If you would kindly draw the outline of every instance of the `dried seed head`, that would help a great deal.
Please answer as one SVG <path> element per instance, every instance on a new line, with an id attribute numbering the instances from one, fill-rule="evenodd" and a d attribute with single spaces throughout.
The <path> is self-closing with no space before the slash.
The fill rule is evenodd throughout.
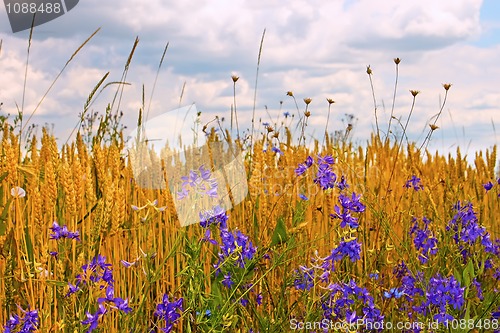
<path id="1" fill-rule="evenodd" d="M 274 131 L 274 130 L 272 126 L 267 126 L 266 128 L 269 134 L 270 133 Z"/>
<path id="2" fill-rule="evenodd" d="M 279 132 L 274 132 L 273 136 L 274 138 L 278 138 L 279 136 Z"/>
<path id="3" fill-rule="evenodd" d="M 352 124 L 348 124 L 347 128 L 346 129 L 347 131 L 351 131 L 353 127 L 353 125 Z"/>
<path id="4" fill-rule="evenodd" d="M 417 95 L 421 92 L 417 90 L 410 90 L 410 94 L 411 93 L 413 97 L 417 97 L 415 96 Z"/>
<path id="5" fill-rule="evenodd" d="M 447 91 L 449 90 L 449 88 L 453 85 L 449 83 L 444 83 L 446 84 L 443 84 L 444 89 Z"/>
<path id="6" fill-rule="evenodd" d="M 306 105 L 309 105 L 311 103 L 312 99 L 310 98 L 304 98 L 304 101 Z"/>
<path id="7" fill-rule="evenodd" d="M 309 117 L 311 114 L 311 112 L 309 111 L 307 111 L 303 114 L 307 117 Z"/>
<path id="8" fill-rule="evenodd" d="M 398 57 L 399 58 L 394 58 L 394 61 L 397 66 L 400 62 L 402 60 Z"/>
<path id="9" fill-rule="evenodd" d="M 431 129 L 431 131 L 433 131 L 439 128 L 439 127 L 434 124 L 429 124 L 429 125 Z"/>
<path id="10" fill-rule="evenodd" d="M 336 102 L 332 99 L 330 98 L 327 98 L 327 102 L 331 105 L 332 104 Z"/>
<path id="11" fill-rule="evenodd" d="M 293 96 L 293 92 L 291 91 L 289 91 L 285 94 L 288 96 L 294 97 Z"/>
<path id="12" fill-rule="evenodd" d="M 370 64 L 369 66 L 368 64 L 367 69 L 366 71 L 368 75 L 372 75 L 372 69 L 370 68 Z"/>
<path id="13" fill-rule="evenodd" d="M 238 81 L 239 77 L 236 75 L 232 75 L 231 77 L 234 83 L 236 83 Z"/>

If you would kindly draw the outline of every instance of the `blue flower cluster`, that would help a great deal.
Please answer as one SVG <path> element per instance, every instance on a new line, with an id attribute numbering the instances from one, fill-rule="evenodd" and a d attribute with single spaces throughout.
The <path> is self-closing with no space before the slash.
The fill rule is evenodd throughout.
<path id="1" fill-rule="evenodd" d="M 106 263 L 106 257 L 102 256 L 99 254 L 89 262 L 81 267 L 83 274 L 78 274 L 76 277 L 76 285 L 85 284 L 89 281 L 95 284 L 101 281 L 108 285 L 113 285 L 114 280 L 110 263 Z"/>
<path id="2" fill-rule="evenodd" d="M 240 230 L 230 231 L 227 226 L 228 216 L 225 211 L 221 206 L 217 205 L 210 210 L 199 213 L 200 222 L 200 226 L 205 229 L 204 235 L 202 241 L 208 242 L 214 245 L 218 245 L 220 250 L 218 254 L 218 261 L 213 265 L 217 275 L 223 272 L 223 278 L 221 282 L 224 287 L 231 289 L 235 283 L 233 280 L 233 275 L 230 270 L 235 267 L 240 268 L 245 268 L 247 262 L 253 259 L 257 249 L 245 234 L 243 234 Z M 212 231 L 217 231 L 220 237 L 220 245 L 216 240 L 212 238 Z M 245 306 L 248 302 L 248 299 L 243 298 L 239 301 Z M 204 179 L 210 178 L 208 171 L 204 171 Z M 234 263 L 227 269 L 223 268 L 228 263 Z M 217 183 L 212 181 L 212 188 L 217 188 Z M 262 295 L 256 299 L 258 303 L 262 302 Z"/>
<path id="3" fill-rule="evenodd" d="M 228 217 L 224 209 L 218 205 L 211 210 L 199 213 L 200 220 L 200 224 L 203 228 L 207 228 L 213 224 L 218 226 L 222 229 L 227 229 L 227 223 Z"/>
<path id="4" fill-rule="evenodd" d="M 217 189 L 218 187 L 216 179 L 211 176 L 210 170 L 206 169 L 203 165 L 197 170 L 191 170 L 188 176 L 182 176 L 181 179 L 183 181 L 182 185 L 182 190 L 177 193 L 177 199 L 180 200 L 186 198 L 189 194 L 191 190 L 198 194 L 202 196 L 206 195 L 212 198 L 217 198 Z"/>
<path id="5" fill-rule="evenodd" d="M 487 232 L 485 227 L 479 225 L 478 219 L 471 203 L 467 203 L 463 206 L 460 201 L 453 207 L 456 213 L 445 229 L 453 233 L 453 238 L 459 249 L 465 262 L 470 255 L 472 250 L 471 248 L 478 240 L 484 248 L 486 252 L 498 255 L 500 254 L 500 247 L 498 243 L 494 244 L 491 240 L 490 234 Z"/>
<path id="6" fill-rule="evenodd" d="M 299 290 L 309 290 L 314 286 L 316 275 L 320 282 L 327 283 L 331 274 L 335 270 L 334 263 L 342 260 L 348 256 L 351 262 L 360 261 L 361 249 L 361 244 L 356 237 L 341 237 L 339 244 L 327 257 L 314 259 L 314 266 L 310 268 L 301 265 L 294 273 L 295 277 L 294 284 L 295 288 Z M 352 216 L 353 213 L 362 213 L 366 210 L 366 206 L 359 201 L 361 196 L 354 193 L 347 195 L 341 192 L 338 199 L 339 204 L 334 207 L 335 213 L 328 215 L 332 218 L 341 220 L 340 226 L 343 228 L 348 227 L 354 230 L 360 226 L 357 217 Z M 349 187 L 344 176 L 340 182 L 336 183 L 337 177 L 331 168 L 334 163 L 333 157 L 326 155 L 325 157 L 317 156 L 318 171 L 314 182 L 318 184 L 323 190 L 331 189 L 336 187 L 343 191 Z M 309 155 L 305 162 L 299 165 L 295 171 L 297 175 L 301 175 L 309 168 L 313 165 L 313 159 Z"/>
<path id="7" fill-rule="evenodd" d="M 351 262 L 355 262 L 360 259 L 361 248 L 361 244 L 356 238 L 352 239 L 346 241 L 346 240 L 342 238 L 338 246 L 334 248 L 329 256 L 325 258 L 325 263 L 331 262 L 331 264 L 326 264 L 330 267 L 333 267 L 333 262 L 337 261 L 341 261 L 344 257 L 348 256 Z"/>
<path id="8" fill-rule="evenodd" d="M 238 230 L 231 232 L 226 229 L 221 229 L 220 233 L 221 239 L 221 244 L 220 248 L 221 250 L 218 255 L 219 259 L 218 263 L 215 266 L 216 269 L 229 258 L 235 261 L 240 268 L 244 268 L 247 260 L 253 259 L 256 249 L 251 242 L 248 237 Z"/>
<path id="9" fill-rule="evenodd" d="M 344 176 L 343 175 L 338 183 L 337 180 L 337 176 L 333 170 L 331 166 L 335 163 L 335 159 L 329 155 L 325 155 L 324 157 L 318 156 L 316 161 L 318 166 L 316 176 L 314 179 L 314 183 L 318 184 L 323 190 L 332 189 L 336 186 L 341 190 L 343 190 L 349 187 Z M 314 163 L 314 159 L 309 155 L 304 162 L 299 164 L 295 171 L 295 175 L 299 176 L 305 173 Z"/>
<path id="10" fill-rule="evenodd" d="M 432 318 L 439 323 L 444 323 L 453 320 L 453 316 L 447 313 L 448 306 L 452 306 L 455 310 L 459 310 L 463 309 L 465 303 L 464 298 L 464 293 L 465 287 L 461 287 L 458 281 L 452 276 L 447 278 L 443 277 L 439 273 L 430 278 L 430 279 L 425 292 L 425 301 L 422 302 L 420 306 L 415 307 L 415 310 L 425 316 L 432 311 L 438 311 Z"/>
<path id="11" fill-rule="evenodd" d="M 315 272 L 314 268 L 310 268 L 303 266 L 299 266 L 299 270 L 298 268 L 294 273 L 295 277 L 294 284 L 295 288 L 299 290 L 304 290 L 308 291 L 314 286 Z"/>
<path id="12" fill-rule="evenodd" d="M 321 304 L 323 311 L 323 318 L 331 320 L 344 320 L 350 324 L 358 324 L 362 320 L 364 327 L 369 323 L 381 323 L 384 318 L 380 310 L 375 305 L 374 300 L 366 288 L 359 287 L 353 279 L 346 283 L 336 283 L 328 286 L 328 293 L 324 294 L 321 299 Z"/>
<path id="13" fill-rule="evenodd" d="M 309 268 L 305 266 L 299 266 L 299 269 L 294 270 L 294 285 L 297 290 L 310 290 L 314 285 L 316 277 L 317 276 L 319 280 L 324 283 L 328 282 L 331 274 L 335 269 L 335 263 L 347 257 L 353 262 L 360 260 L 361 248 L 361 244 L 356 238 L 346 239 L 342 238 L 338 246 L 332 250 L 329 256 L 322 258 L 317 258 L 313 260 L 313 267 Z"/>
<path id="14" fill-rule="evenodd" d="M 50 239 L 58 240 L 62 238 L 73 239 L 80 241 L 79 235 L 79 231 L 71 232 L 68 229 L 66 225 L 62 226 L 62 227 L 55 221 L 54 220 L 53 225 L 50 229 L 54 232 L 50 235 Z"/>
<path id="15" fill-rule="evenodd" d="M 308 168 L 310 168 L 313 164 L 314 162 L 311 156 L 308 156 L 305 162 L 298 165 L 298 166 L 295 170 L 296 175 L 299 176 L 306 172 Z"/>
<path id="16" fill-rule="evenodd" d="M 165 321 L 165 327 L 160 329 L 164 332 L 167 333 L 171 332 L 174 327 L 181 316 L 183 309 L 183 298 L 175 299 L 177 300 L 169 301 L 168 294 L 164 294 L 161 303 L 157 304 L 156 309 L 154 315 Z"/>
<path id="17" fill-rule="evenodd" d="M 423 190 L 424 188 L 424 187 L 421 183 L 421 179 L 413 175 L 403 186 L 403 187 L 408 188 L 412 188 L 416 191 Z"/>
<path id="18" fill-rule="evenodd" d="M 364 212 L 366 208 L 365 205 L 360 202 L 360 195 L 358 196 L 353 192 L 351 197 L 341 194 L 340 194 L 339 198 L 340 206 L 336 205 L 334 206 L 335 214 L 329 214 L 333 218 L 337 218 L 341 220 L 340 226 L 343 228 L 347 227 L 354 228 L 358 228 L 359 224 L 358 222 L 358 218 L 351 215 L 351 212 L 360 213 Z"/>
<path id="19" fill-rule="evenodd" d="M 317 172 L 315 180 L 314 178 L 314 183 L 318 184 L 323 190 L 326 190 L 335 187 L 335 183 L 337 179 L 337 175 L 333 171 L 331 167 L 334 163 L 333 157 L 327 155 L 324 157 L 318 157 L 317 161 L 318 165 L 318 169 Z"/>
<path id="20" fill-rule="evenodd" d="M 16 314 L 11 314 L 6 324 L 3 328 L 4 328 L 4 333 L 13 333 L 17 330 L 16 332 L 21 333 L 25 333 L 32 332 L 36 331 L 39 325 L 39 321 L 38 312 L 36 309 L 31 311 L 28 309 L 24 311 L 20 306 L 19 308 L 24 314 L 23 318 Z"/>
<path id="21" fill-rule="evenodd" d="M 491 190 L 494 186 L 493 182 L 492 181 L 488 181 L 490 182 L 483 184 L 483 186 L 486 191 L 487 192 Z M 496 184 L 500 186 L 500 178 L 499 177 L 496 181 Z M 499 191 L 497 196 L 500 198 L 500 193 Z"/>
<path id="22" fill-rule="evenodd" d="M 400 280 L 401 285 L 398 289 L 405 297 L 408 304 L 403 304 L 401 310 L 407 311 L 410 319 L 416 319 L 415 315 L 422 315 L 424 316 L 433 315 L 433 319 L 439 323 L 443 323 L 455 319 L 449 312 L 451 308 L 459 311 L 463 309 L 465 304 L 464 295 L 465 287 L 461 287 L 459 282 L 453 276 L 447 277 L 443 277 L 438 273 L 431 277 L 427 283 L 423 273 L 419 271 L 413 275 L 404 262 L 401 262 L 394 270 L 393 274 Z"/>
<path id="23" fill-rule="evenodd" d="M 431 221 L 425 217 L 422 218 L 423 224 L 422 228 L 419 227 L 419 223 L 417 218 L 413 218 L 413 224 L 409 232 L 410 235 L 413 235 L 413 242 L 417 250 L 420 251 L 418 258 L 421 263 L 424 264 L 428 262 L 430 255 L 435 255 L 438 251 L 437 245 L 438 241 L 433 235 L 432 231 L 428 228 Z"/>
<path id="24" fill-rule="evenodd" d="M 85 286 L 89 288 L 95 286 L 99 286 L 99 289 L 105 289 L 105 297 L 97 298 L 98 308 L 94 313 L 86 312 L 86 319 L 82 321 L 82 325 L 90 325 L 86 332 L 89 333 L 96 329 L 100 318 L 108 312 L 108 309 L 104 306 L 107 305 L 113 309 L 121 311 L 127 314 L 133 310 L 129 307 L 128 299 L 123 299 L 114 295 L 114 282 L 111 264 L 106 263 L 106 258 L 99 254 L 88 263 L 82 266 L 83 273 L 76 276 L 76 281 L 75 285 L 68 283 L 69 290 L 65 297 L 67 297 L 78 292 Z"/>

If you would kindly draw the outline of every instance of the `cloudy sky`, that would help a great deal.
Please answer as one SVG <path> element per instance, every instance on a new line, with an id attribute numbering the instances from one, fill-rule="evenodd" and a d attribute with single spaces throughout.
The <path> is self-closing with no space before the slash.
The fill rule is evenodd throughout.
<path id="1" fill-rule="evenodd" d="M 193 1 L 85 0 L 62 17 L 35 28 L 30 54 L 24 105 L 25 119 L 31 114 L 63 66 L 80 44 L 100 26 L 100 31 L 74 58 L 37 110 L 31 121 L 40 125 L 53 124 L 60 142 L 64 142 L 76 123 L 89 93 L 106 72 L 111 72 L 106 82 L 119 81 L 136 36 L 139 41 L 127 78 L 120 109 L 124 114 L 124 121 L 130 128 L 137 121 L 143 84 L 148 107 L 157 69 L 165 44 L 169 45 L 151 103 L 149 120 L 178 107 L 183 85 L 182 106 L 195 102 L 204 123 L 217 115 L 225 118 L 227 127 L 233 100 L 232 74 L 240 76 L 236 86 L 236 99 L 240 129 L 249 128 L 252 115 L 257 58 L 262 34 L 266 30 L 262 52 L 256 103 L 256 122 L 281 122 L 284 112 L 297 113 L 294 101 L 285 92 L 293 91 L 300 110 L 304 110 L 303 98 L 312 98 L 308 134 L 322 139 L 328 110 L 327 97 L 334 100 L 328 131 L 343 130 L 345 114 L 355 114 L 353 139 L 362 143 L 375 128 L 373 99 L 366 67 L 371 66 L 381 130 L 385 131 L 391 110 L 396 67 L 392 59 L 401 58 L 398 87 L 394 115 L 405 122 L 412 102 L 411 89 L 420 91 L 408 130 L 410 139 L 421 143 L 432 117 L 437 114 L 444 96 L 443 83 L 452 83 L 444 110 L 437 124 L 439 128 L 429 148 L 453 152 L 458 145 L 471 156 L 475 150 L 489 148 L 499 141 L 495 129 L 500 127 L 500 2 L 495 0 L 413 1 L 385 0 L 319 0 L 305 1 L 252 0 Z M 29 32 L 12 33 L 5 8 L 0 8 L 0 90 L 1 114 L 16 113 L 16 105 L 21 108 Z M 92 106 L 92 111 L 104 112 L 106 105 L 112 101 L 117 86 L 112 85 L 105 89 Z"/>

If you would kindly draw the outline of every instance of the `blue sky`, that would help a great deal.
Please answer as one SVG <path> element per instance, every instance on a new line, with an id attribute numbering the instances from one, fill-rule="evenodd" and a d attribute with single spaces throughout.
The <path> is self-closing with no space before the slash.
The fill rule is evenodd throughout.
<path id="1" fill-rule="evenodd" d="M 475 44 L 479 46 L 486 47 L 492 46 L 500 44 L 500 21 L 499 17 L 500 11 L 500 2 L 493 0 L 485 0 L 481 7 L 480 16 L 484 29 L 480 37 Z"/>
<path id="2" fill-rule="evenodd" d="M 266 30 L 260 70 L 256 104 L 257 121 L 275 122 L 286 110 L 296 115 L 295 104 L 285 93 L 292 90 L 302 111 L 304 106 L 302 98 L 313 98 L 308 132 L 322 138 L 328 110 L 327 97 L 335 100 L 328 131 L 344 130 L 343 114 L 355 114 L 354 140 L 364 142 L 375 127 L 373 104 L 366 66 L 372 67 L 380 124 L 387 124 L 392 103 L 395 73 L 393 58 L 400 57 L 398 90 L 394 115 L 405 122 L 411 103 L 410 89 L 420 90 L 409 130 L 410 139 L 421 143 L 423 130 L 439 109 L 439 102 L 445 95 L 441 83 L 453 83 L 434 139 L 429 147 L 443 152 L 454 151 L 459 144 L 471 157 L 475 150 L 488 148 L 499 141 L 493 128 L 500 128 L 500 92 L 498 88 L 500 49 L 500 3 L 494 0 L 421 1 L 417 2 L 354 0 L 344 1 L 300 0 L 208 1 L 200 0 L 167 4 L 161 1 L 118 0 L 81 2 L 64 16 L 36 28 L 31 50 L 25 101 L 25 114 L 30 114 L 74 50 L 97 28 L 102 29 L 73 60 L 35 114 L 33 121 L 38 124 L 53 123 L 60 142 L 64 142 L 78 118 L 88 94 L 106 71 L 110 72 L 108 82 L 119 80 L 136 35 L 140 41 L 128 75 L 120 110 L 124 112 L 124 122 L 131 128 L 136 121 L 144 85 L 148 104 L 159 61 L 166 43 L 170 43 L 151 104 L 150 115 L 151 119 L 177 107 L 184 83 L 183 106 L 195 102 L 204 122 L 212 120 L 215 114 L 228 119 L 233 101 L 231 74 L 240 76 L 237 86 L 237 105 L 240 128 L 248 128 L 252 114 L 257 55 L 262 32 Z M 16 103 L 21 106 L 28 32 L 12 34 L 4 8 L 0 8 L 0 38 L 3 42 L 0 58 L 0 100 L 3 114 L 16 112 Z M 115 91 L 107 88 L 93 105 L 93 111 L 103 113 Z"/>

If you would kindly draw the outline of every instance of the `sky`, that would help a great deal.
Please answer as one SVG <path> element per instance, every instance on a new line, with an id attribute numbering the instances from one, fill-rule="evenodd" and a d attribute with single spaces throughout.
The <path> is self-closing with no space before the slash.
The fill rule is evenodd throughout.
<path id="1" fill-rule="evenodd" d="M 121 81 L 124 66 L 137 36 L 139 41 L 127 75 L 119 110 L 124 113 L 123 122 L 131 129 L 136 124 L 144 87 L 146 110 L 151 121 L 171 110 L 195 103 L 203 124 L 212 120 L 215 115 L 225 118 L 224 126 L 228 128 L 233 100 L 233 75 L 239 76 L 236 86 L 236 106 L 240 131 L 250 128 L 255 95 L 256 127 L 262 130 L 262 122 L 284 122 L 284 111 L 298 117 L 294 100 L 286 93 L 292 90 L 301 113 L 305 109 L 304 97 L 313 99 L 308 108 L 311 112 L 306 131 L 309 137 L 322 139 L 328 114 L 328 98 L 334 99 L 328 124 L 328 131 L 345 130 L 347 123 L 346 114 L 354 114 L 352 140 L 363 145 L 375 129 L 374 104 L 367 67 L 371 68 L 379 126 L 384 136 L 391 113 L 396 75 L 395 57 L 400 58 L 394 115 L 404 125 L 412 105 L 410 90 L 419 90 L 407 131 L 409 139 L 420 145 L 444 98 L 444 82 L 452 84 L 429 149 L 452 154 L 458 146 L 472 160 L 475 151 L 487 149 L 498 143 L 496 128 L 500 128 L 500 2 L 493 0 L 418 1 L 380 0 L 321 0 L 303 1 L 253 0 L 193 1 L 177 2 L 126 0 L 85 0 L 61 17 L 35 28 L 30 49 L 24 103 L 23 94 L 29 31 L 13 33 L 5 9 L 0 7 L 0 90 L 1 114 L 15 114 L 22 106 L 25 121 L 36 107 L 72 54 L 97 28 L 101 29 L 74 57 L 37 109 L 29 123 L 52 126 L 60 144 L 66 142 L 92 89 L 106 73 L 110 72 L 106 82 Z M 118 85 L 109 85 L 92 104 L 90 111 L 102 114 L 113 98 Z M 265 33 L 261 55 L 256 95 L 254 90 L 259 49 L 264 29 Z M 167 42 L 169 45 L 152 94 L 160 60 Z M 396 125 L 393 135 L 401 135 L 401 127 Z M 194 117 L 193 112 L 185 118 L 192 124 Z M 160 124 L 168 133 L 170 124 Z"/>

